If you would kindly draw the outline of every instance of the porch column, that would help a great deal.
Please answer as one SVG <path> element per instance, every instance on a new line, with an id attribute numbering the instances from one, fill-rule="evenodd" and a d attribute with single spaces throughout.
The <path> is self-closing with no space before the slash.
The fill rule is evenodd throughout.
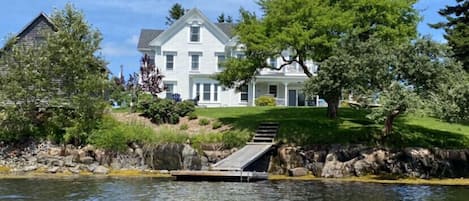
<path id="1" fill-rule="evenodd" d="M 286 82 L 284 82 L 284 87 L 285 85 L 284 90 L 284 95 L 285 93 L 284 100 L 285 98 L 284 102 L 284 105 L 287 106 L 288 106 L 288 83 Z"/>
<path id="2" fill-rule="evenodd" d="M 192 88 L 192 93 L 189 98 L 190 99 L 195 99 L 196 97 L 197 92 L 196 91 L 196 84 L 194 81 Z"/>
<path id="3" fill-rule="evenodd" d="M 252 106 L 255 106 L 256 89 L 256 82 L 254 79 L 252 82 L 252 92 L 253 90 L 252 95 Z"/>
<path id="4" fill-rule="evenodd" d="M 319 97 L 320 96 L 316 95 L 316 107 L 320 106 L 319 105 Z"/>

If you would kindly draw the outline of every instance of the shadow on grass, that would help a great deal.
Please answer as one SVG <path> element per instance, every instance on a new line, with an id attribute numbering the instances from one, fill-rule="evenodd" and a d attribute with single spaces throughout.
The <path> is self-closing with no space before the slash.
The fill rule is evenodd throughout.
<path id="1" fill-rule="evenodd" d="M 421 147 L 430 148 L 434 147 L 443 148 L 465 148 L 469 147 L 469 139 L 465 135 L 458 133 L 451 132 L 438 130 L 415 125 L 408 125 L 402 122 L 394 128 L 394 133 L 387 139 L 387 143 L 396 147 Z"/>
<path id="2" fill-rule="evenodd" d="M 353 110 L 348 108 L 341 109 L 341 118 L 334 120 L 326 118 L 326 108 L 315 108 L 302 107 L 298 108 L 271 108 L 258 113 L 248 114 L 244 114 L 234 117 L 220 117 L 219 119 L 222 123 L 232 125 L 234 129 L 245 129 L 254 132 L 260 122 L 276 122 L 280 123 L 280 130 L 276 140 L 287 143 L 294 143 L 299 145 L 318 144 L 351 144 L 355 143 L 368 144 L 374 144 L 374 134 L 377 130 L 374 124 L 365 118 L 366 114 L 362 111 Z"/>

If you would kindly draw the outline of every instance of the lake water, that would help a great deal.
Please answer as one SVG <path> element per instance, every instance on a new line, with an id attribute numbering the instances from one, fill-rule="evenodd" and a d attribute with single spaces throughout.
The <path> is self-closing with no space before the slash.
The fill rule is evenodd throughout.
<path id="1" fill-rule="evenodd" d="M 223 200 L 261 201 L 282 200 L 321 200 L 328 201 L 332 200 L 369 201 L 394 200 L 469 200 L 469 187 L 447 186 L 401 185 L 390 185 L 348 182 L 328 181 L 265 181 L 253 183 L 205 182 L 180 182 L 162 179 L 150 178 L 91 178 L 82 177 L 73 179 L 0 179 L 0 200 L 104 200 L 200 200 L 204 201 Z"/>

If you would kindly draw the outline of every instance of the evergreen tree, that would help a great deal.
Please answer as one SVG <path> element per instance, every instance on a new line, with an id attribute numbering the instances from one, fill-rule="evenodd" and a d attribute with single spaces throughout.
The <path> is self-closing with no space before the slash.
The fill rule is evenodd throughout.
<path id="1" fill-rule="evenodd" d="M 224 13 L 221 13 L 217 18 L 217 22 L 220 23 L 225 23 L 225 17 Z"/>
<path id="2" fill-rule="evenodd" d="M 177 20 L 182 17 L 185 13 L 185 9 L 183 8 L 181 4 L 177 3 L 175 3 L 168 12 L 169 12 L 169 14 L 166 18 L 166 25 L 170 26 L 171 25 Z"/>
<path id="3" fill-rule="evenodd" d="M 456 0 L 456 5 L 452 6 L 446 6 L 446 8 L 440 10 L 439 13 L 441 16 L 445 17 L 447 22 L 441 22 L 436 24 L 432 24 L 431 26 L 438 29 L 442 28 L 446 31 L 444 38 L 448 41 L 448 45 L 451 46 L 455 56 L 458 60 L 462 62 L 465 70 L 469 73 L 469 0 Z"/>

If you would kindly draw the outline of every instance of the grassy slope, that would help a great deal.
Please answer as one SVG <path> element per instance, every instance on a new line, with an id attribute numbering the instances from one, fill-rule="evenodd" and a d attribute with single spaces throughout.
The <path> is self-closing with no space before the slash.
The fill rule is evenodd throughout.
<path id="1" fill-rule="evenodd" d="M 366 118 L 366 112 L 355 110 L 348 108 L 341 108 L 338 121 L 325 118 L 326 108 L 297 108 L 275 107 L 241 107 L 239 108 L 200 108 L 195 112 L 200 116 L 204 116 L 219 119 L 222 123 L 231 125 L 236 129 L 247 129 L 253 132 L 260 122 L 269 121 L 279 122 L 281 126 L 280 132 L 278 136 L 278 141 L 290 142 L 303 145 L 312 144 L 331 144 L 335 143 L 346 144 L 351 143 L 374 144 L 380 132 L 382 126 L 371 121 Z M 467 125 L 445 123 L 433 118 L 425 117 L 408 116 L 399 118 L 395 126 L 395 131 L 401 135 L 395 134 L 389 137 L 388 141 L 390 146 L 401 147 L 414 146 L 431 147 L 435 146 L 443 148 L 458 148 L 469 147 L 469 126 Z"/>

